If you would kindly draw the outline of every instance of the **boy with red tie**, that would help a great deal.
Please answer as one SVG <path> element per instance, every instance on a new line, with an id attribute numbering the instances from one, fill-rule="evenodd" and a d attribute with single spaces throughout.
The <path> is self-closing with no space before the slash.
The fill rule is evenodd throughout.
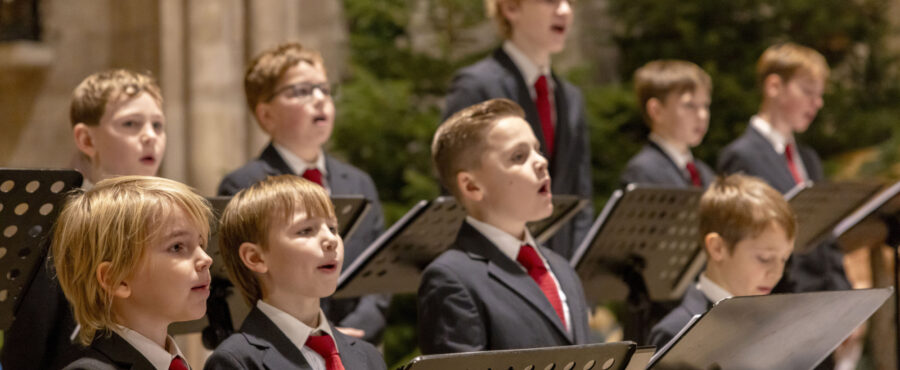
<path id="1" fill-rule="evenodd" d="M 301 176 L 320 185 L 331 195 L 363 195 L 370 203 L 372 208 L 364 217 L 356 231 L 346 244 L 346 264 L 352 263 L 383 231 L 383 212 L 374 183 L 366 173 L 327 154 L 323 149 L 332 132 L 335 114 L 332 92 L 322 58 L 318 52 L 294 43 L 287 43 L 262 52 L 248 66 L 244 81 L 244 88 L 248 105 L 260 126 L 271 138 L 271 142 L 258 157 L 226 176 L 219 185 L 218 195 L 233 195 L 239 191 L 270 176 L 288 174 Z M 346 331 L 375 343 L 385 326 L 389 295 L 371 295 L 356 299 L 322 300 L 326 315 Z"/>
<path id="2" fill-rule="evenodd" d="M 252 309 L 239 330 L 217 347 L 205 365 L 205 369 L 310 369 L 315 370 L 386 369 L 385 364 L 377 350 L 367 342 L 343 334 L 330 324 L 318 300 L 335 293 L 344 255 L 343 243 L 337 232 L 337 221 L 331 201 L 321 186 L 295 176 L 281 175 L 267 179 L 239 192 L 229 203 L 222 215 L 219 232 L 221 253 L 231 279 Z"/>
<path id="3" fill-rule="evenodd" d="M 771 45 L 762 55 L 757 64 L 757 76 L 762 91 L 762 101 L 759 112 L 751 118 L 745 133 L 722 150 L 719 157 L 718 168 L 723 173 L 743 173 L 761 178 L 783 194 L 805 181 L 817 182 L 825 180 L 820 158 L 812 148 L 797 142 L 795 134 L 805 132 L 823 105 L 822 96 L 829 73 L 829 68 L 824 57 L 814 49 L 791 43 Z M 824 243 L 808 254 L 794 256 L 784 279 L 778 290 L 796 292 L 851 289 L 843 267 L 843 256 L 836 243 Z"/>
<path id="4" fill-rule="evenodd" d="M 489 15 L 494 18 L 505 41 L 494 53 L 478 63 L 460 70 L 454 78 L 447 96 L 444 119 L 471 105 L 495 98 L 507 98 L 517 103 L 524 109 L 526 121 L 541 145 L 541 152 L 548 161 L 549 171 L 554 180 L 552 192 L 556 194 L 573 194 L 586 199 L 592 199 L 592 180 L 589 138 L 585 118 L 583 97 L 578 89 L 551 71 L 550 56 L 563 50 L 567 33 L 571 27 L 574 12 L 570 0 L 485 0 Z M 549 247 L 569 259 L 592 224 L 593 208 L 588 206 L 550 240 Z"/>
<path id="5" fill-rule="evenodd" d="M 209 292 L 211 259 L 206 250 L 211 211 L 207 202 L 185 185 L 161 178 L 138 176 L 124 176 L 100 181 L 91 190 L 72 196 L 65 205 L 56 224 L 52 244 L 54 267 L 61 287 L 71 305 L 80 329 L 77 335 L 79 343 L 88 347 L 77 360 L 64 369 L 155 369 L 188 370 L 183 354 L 166 330 L 172 322 L 196 320 L 204 315 Z"/>
<path id="6" fill-rule="evenodd" d="M 693 186 L 702 187 L 708 186 L 714 178 L 714 172 L 706 163 L 693 157 L 691 149 L 701 143 L 708 127 L 710 98 L 712 84 L 709 75 L 694 63 L 677 60 L 656 60 L 648 63 L 635 72 L 634 83 L 637 96 L 645 121 L 651 130 L 649 141 L 640 152 L 629 160 L 622 175 L 622 184 L 637 183 L 685 187 Z"/>
<path id="7" fill-rule="evenodd" d="M 540 144 L 524 120 L 524 113 L 518 105 L 508 99 L 494 99 L 467 108 L 451 117 L 439 127 L 432 144 L 432 158 L 443 186 L 450 191 L 467 212 L 467 217 L 460 229 L 453 247 L 442 254 L 425 269 L 418 292 L 418 336 L 420 349 L 424 354 L 557 346 L 588 343 L 587 307 L 580 280 L 565 259 L 550 249 L 539 246 L 527 230 L 526 223 L 549 216 L 553 209 L 548 163 L 541 153 Z"/>

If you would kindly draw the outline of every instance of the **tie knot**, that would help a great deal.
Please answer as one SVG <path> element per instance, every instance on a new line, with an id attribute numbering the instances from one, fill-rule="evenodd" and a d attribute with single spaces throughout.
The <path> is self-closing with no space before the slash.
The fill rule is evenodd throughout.
<path id="1" fill-rule="evenodd" d="M 302 177 L 319 185 L 323 185 L 322 180 L 322 174 L 319 169 L 315 168 L 310 168 L 303 172 Z"/>
<path id="2" fill-rule="evenodd" d="M 518 262 L 529 271 L 536 269 L 541 269 L 546 270 L 542 260 L 534 248 L 527 244 L 521 245 L 517 258 Z"/>
<path id="3" fill-rule="evenodd" d="M 184 360 L 179 356 L 175 356 L 172 360 L 169 366 L 169 370 L 189 370 L 189 368 Z"/>
<path id="4" fill-rule="evenodd" d="M 785 155 L 789 158 L 787 159 L 792 159 L 793 155 L 793 144 L 791 143 L 787 143 L 785 146 Z"/>
<path id="5" fill-rule="evenodd" d="M 334 355 L 338 353 L 334 342 L 332 338 L 326 334 L 316 336 L 309 336 L 307 340 L 305 345 L 313 350 L 325 359 L 327 359 Z"/>
<path id="6" fill-rule="evenodd" d="M 548 94 L 548 87 L 547 80 L 546 76 L 542 75 L 537 79 L 537 80 L 534 85 L 537 96 L 547 96 Z"/>

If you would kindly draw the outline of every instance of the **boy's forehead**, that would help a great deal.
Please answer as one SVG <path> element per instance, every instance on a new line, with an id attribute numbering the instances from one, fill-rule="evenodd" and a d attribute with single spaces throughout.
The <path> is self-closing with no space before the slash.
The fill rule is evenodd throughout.
<path id="1" fill-rule="evenodd" d="M 498 119 L 486 130 L 485 137 L 485 142 L 489 148 L 502 148 L 520 141 L 537 141 L 529 125 L 524 119 L 514 116 L 509 116 Z"/>
<path id="2" fill-rule="evenodd" d="M 103 115 L 101 118 L 101 122 L 118 116 L 136 113 L 163 115 L 160 104 L 149 92 L 143 91 L 134 95 L 130 95 L 123 93 L 113 96 L 106 104 Z"/>
<path id="3" fill-rule="evenodd" d="M 313 64 L 306 61 L 299 61 L 299 62 L 287 68 L 279 79 L 280 85 L 307 82 L 313 82 L 315 83 L 328 81 L 325 73 L 324 66 L 317 64 Z"/>

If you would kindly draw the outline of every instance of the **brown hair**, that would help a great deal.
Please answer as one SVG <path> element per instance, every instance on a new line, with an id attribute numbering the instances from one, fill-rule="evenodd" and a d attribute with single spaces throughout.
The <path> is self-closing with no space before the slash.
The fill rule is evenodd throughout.
<path id="1" fill-rule="evenodd" d="M 53 262 L 61 288 L 73 308 L 75 318 L 81 327 L 77 337 L 82 344 L 89 345 L 98 331 L 112 329 L 116 323 L 112 313 L 113 291 L 104 289 L 96 274 L 101 262 L 110 262 L 108 286 L 114 287 L 133 274 L 143 257 L 146 246 L 158 238 L 166 225 L 164 221 L 176 209 L 182 210 L 190 221 L 207 237 L 212 216 L 208 202 L 187 186 L 175 181 L 156 177 L 138 176 L 123 176 L 100 181 L 91 189 L 85 192 L 77 192 L 70 196 L 59 216 L 53 233 L 52 246 Z"/>
<path id="2" fill-rule="evenodd" d="M 803 72 L 811 74 L 815 77 L 826 81 L 831 71 L 830 70 L 826 60 L 822 54 L 811 48 L 793 43 L 783 43 L 770 46 L 764 52 L 758 60 L 756 69 L 758 81 L 761 85 L 767 77 L 772 74 L 778 75 L 783 81 L 787 82 L 799 72 Z"/>
<path id="3" fill-rule="evenodd" d="M 294 175 L 272 176 L 237 193 L 227 205 L 221 217 L 219 228 L 219 246 L 223 261 L 231 280 L 239 290 L 248 304 L 252 305 L 263 297 L 260 283 L 255 274 L 245 266 L 240 256 L 240 245 L 246 242 L 257 244 L 264 250 L 268 249 L 269 235 L 275 226 L 289 222 L 296 210 L 303 209 L 309 217 L 337 218 L 330 199 L 323 188 L 319 185 Z"/>
<path id="4" fill-rule="evenodd" d="M 519 5 L 523 0 L 485 0 L 485 6 L 488 17 L 494 19 L 497 26 L 498 30 L 503 37 L 507 39 L 511 38 L 512 34 L 512 26 L 508 19 L 503 14 L 501 7 L 505 1 L 511 1 Z"/>
<path id="5" fill-rule="evenodd" d="M 781 227 L 790 241 L 794 239 L 797 226 L 796 216 L 783 195 L 758 178 L 739 174 L 718 178 L 700 198 L 700 232 L 702 236 L 717 232 L 723 239 L 730 253 L 739 241 L 757 236 L 772 224 Z"/>
<path id="6" fill-rule="evenodd" d="M 647 103 L 653 97 L 664 103 L 667 96 L 672 93 L 680 94 L 685 92 L 694 91 L 702 87 L 711 92 L 712 88 L 712 80 L 706 72 L 694 63 L 681 60 L 656 60 L 648 63 L 636 70 L 634 74 L 634 86 L 641 112 L 647 125 L 652 125 L 647 109 Z"/>
<path id="7" fill-rule="evenodd" d="M 524 112 L 518 104 L 508 99 L 492 99 L 466 108 L 458 112 L 446 120 L 438 129 L 433 139 L 432 146 L 432 160 L 441 182 L 455 197 L 460 198 L 460 192 L 457 186 L 456 176 L 460 171 L 474 170 L 480 168 L 481 162 L 481 156 L 485 148 L 485 137 L 490 128 L 501 119 L 509 117 L 525 118 Z"/>
<path id="8" fill-rule="evenodd" d="M 269 101 L 274 93 L 279 80 L 290 68 L 304 62 L 322 70 L 323 74 L 327 74 L 322 57 L 318 51 L 309 48 L 305 48 L 299 43 L 285 43 L 264 51 L 255 57 L 249 64 L 245 73 L 244 82 L 244 89 L 248 106 L 253 114 L 259 102 Z"/>
<path id="9" fill-rule="evenodd" d="M 133 98 L 143 92 L 148 93 L 162 108 L 162 98 L 159 86 L 150 75 L 139 73 L 124 69 L 115 69 L 93 74 L 85 78 L 73 91 L 70 107 L 70 119 L 72 127 L 80 122 L 90 126 L 97 126 L 105 112 L 106 106 L 109 102 L 124 98 Z"/>

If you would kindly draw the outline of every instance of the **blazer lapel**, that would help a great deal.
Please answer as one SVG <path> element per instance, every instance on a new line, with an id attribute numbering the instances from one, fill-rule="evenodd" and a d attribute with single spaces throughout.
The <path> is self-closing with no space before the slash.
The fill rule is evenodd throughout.
<path id="1" fill-rule="evenodd" d="M 571 122 L 567 96 L 565 86 L 561 80 L 553 72 L 552 77 L 555 83 L 554 94 L 554 100 L 556 112 L 556 120 L 554 132 L 554 144 L 559 143 L 571 143 L 576 141 L 570 137 L 575 131 L 575 123 Z M 575 146 L 566 146 L 554 145 L 555 151 L 552 156 L 548 156 L 552 161 L 550 168 L 551 177 L 562 179 L 563 178 L 572 178 L 569 172 L 578 169 L 571 164 L 577 162 L 573 157 L 572 150 Z"/>
<path id="2" fill-rule="evenodd" d="M 650 139 L 647 145 L 658 153 L 664 159 L 667 164 L 668 172 L 672 174 L 672 179 L 678 179 L 680 185 L 687 187 L 693 185 L 684 176 L 681 170 L 674 161 L 658 144 L 651 140 Z"/>
<path id="3" fill-rule="evenodd" d="M 701 291 L 696 288 L 694 284 L 691 284 L 685 295 L 684 302 L 684 306 L 691 315 L 698 315 L 707 312 L 712 306 L 712 304 Z"/>
<path id="4" fill-rule="evenodd" d="M 567 297 L 567 305 L 569 309 L 570 317 L 570 324 L 572 330 L 573 336 L 568 338 L 575 343 L 588 343 L 588 338 L 579 338 L 580 334 L 575 325 L 579 317 L 587 317 L 586 306 L 581 300 L 583 293 L 576 289 L 578 282 L 571 280 L 571 275 L 560 273 L 563 269 L 570 268 L 564 259 L 561 265 L 551 258 L 546 258 L 554 275 L 559 282 L 561 289 Z M 546 256 L 545 249 L 541 251 Z"/>
<path id="5" fill-rule="evenodd" d="M 525 113 L 526 119 L 540 143 L 543 151 L 546 145 L 537 109 L 527 85 L 521 72 L 509 56 L 505 53 L 501 47 L 495 51 L 493 57 L 507 72 L 507 76 L 503 79 L 503 87 L 505 91 L 512 100 L 517 102 L 523 109 Z"/>
<path id="6" fill-rule="evenodd" d="M 242 325 L 240 331 L 251 344 L 260 348 L 266 349 L 262 361 L 265 366 L 270 369 L 311 369 L 305 358 L 299 348 L 292 342 L 286 336 L 264 313 L 254 306 Z"/>
<path id="7" fill-rule="evenodd" d="M 129 344 L 124 338 L 113 332 L 110 337 L 106 337 L 99 333 L 90 347 L 101 353 L 115 363 L 117 368 L 140 370 L 154 370 L 153 365 L 136 349 Z"/>
<path id="8" fill-rule="evenodd" d="M 748 124 L 747 133 L 754 144 L 754 148 L 758 148 L 759 158 L 763 162 L 763 168 L 772 175 L 771 179 L 764 179 L 772 181 L 771 185 L 779 190 L 783 193 L 794 187 L 795 183 L 786 163 L 786 159 L 776 152 L 769 141 L 751 125 Z"/>
<path id="9" fill-rule="evenodd" d="M 325 154 L 326 178 L 328 184 L 331 190 L 331 194 L 338 195 L 361 195 L 358 190 L 351 189 L 348 170 L 345 165 L 329 155 Z"/>
<path id="10" fill-rule="evenodd" d="M 574 343 L 571 336 L 563 326 L 561 320 L 545 295 L 532 278 L 517 263 L 506 256 L 492 243 L 469 224 L 464 221 L 458 236 L 458 245 L 469 254 L 470 258 L 486 260 L 488 264 L 488 271 L 489 275 L 518 295 L 547 319 L 570 343 Z"/>
<path id="11" fill-rule="evenodd" d="M 280 155 L 271 142 L 270 142 L 261 154 L 260 153 L 259 159 L 271 167 L 266 169 L 269 175 L 294 174 L 293 170 L 288 165 Z"/>
<path id="12" fill-rule="evenodd" d="M 331 330 L 334 335 L 334 339 L 340 355 L 341 361 L 346 369 L 364 369 L 368 366 L 364 358 L 357 349 L 356 345 L 358 340 L 354 338 L 345 335 L 336 330 L 336 329 L 330 322 Z"/>

